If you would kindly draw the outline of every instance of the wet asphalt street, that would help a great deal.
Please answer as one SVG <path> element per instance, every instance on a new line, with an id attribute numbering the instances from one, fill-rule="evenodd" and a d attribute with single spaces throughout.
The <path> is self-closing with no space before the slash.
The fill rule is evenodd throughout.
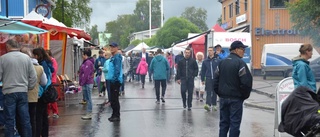
<path id="1" fill-rule="evenodd" d="M 60 119 L 49 118 L 49 133 L 50 137 L 217 137 L 219 130 L 219 111 L 212 111 L 208 112 L 203 109 L 205 103 L 197 101 L 194 96 L 192 111 L 182 108 L 182 103 L 180 95 L 180 85 L 173 83 L 168 84 L 165 103 L 156 104 L 155 93 L 152 83 L 147 82 L 144 90 L 142 89 L 140 84 L 136 82 L 126 82 L 125 95 L 120 97 L 121 113 L 121 121 L 113 123 L 106 120 L 111 116 L 112 110 L 109 105 L 101 105 L 105 98 L 98 96 L 97 90 L 93 90 L 93 116 L 92 120 L 82 120 L 81 117 L 85 113 L 86 107 L 82 105 L 77 104 L 66 106 L 63 101 L 59 102 Z M 241 127 L 241 137 L 269 137 L 273 136 L 274 118 L 274 112 L 269 110 L 247 107 L 245 105 Z"/>

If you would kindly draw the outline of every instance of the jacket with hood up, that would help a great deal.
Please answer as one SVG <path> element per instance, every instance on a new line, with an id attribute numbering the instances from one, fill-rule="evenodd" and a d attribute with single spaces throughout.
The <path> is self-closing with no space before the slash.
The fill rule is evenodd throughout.
<path id="1" fill-rule="evenodd" d="M 309 61 L 308 61 L 304 59 L 299 56 L 296 57 L 292 59 L 293 67 L 292 77 L 294 82 L 294 88 L 296 88 L 300 86 L 305 86 L 309 88 L 313 91 L 316 92 L 316 83 L 314 75 L 310 67 L 309 66 Z"/>
<path id="2" fill-rule="evenodd" d="M 93 79 L 94 75 L 94 58 L 90 57 L 86 59 L 85 59 L 82 64 L 80 68 L 79 77 L 79 82 L 80 86 L 82 86 L 88 84 L 92 84 L 94 83 Z"/>
<path id="3" fill-rule="evenodd" d="M 147 74 L 148 70 L 148 65 L 146 61 L 146 58 L 141 58 L 141 60 L 136 70 L 136 74 L 145 75 Z"/>
<path id="4" fill-rule="evenodd" d="M 150 70 L 153 74 L 154 81 L 155 80 L 165 80 L 167 79 L 167 75 L 166 75 L 169 70 L 169 64 L 166 58 L 161 55 L 156 55 L 152 60 L 152 62 L 151 60 Z"/>

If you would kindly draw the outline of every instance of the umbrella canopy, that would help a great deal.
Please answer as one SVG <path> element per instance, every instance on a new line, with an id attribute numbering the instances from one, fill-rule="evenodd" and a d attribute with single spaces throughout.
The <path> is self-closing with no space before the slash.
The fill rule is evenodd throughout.
<path id="1" fill-rule="evenodd" d="M 10 19 L 3 16 L 0 16 L 0 33 L 15 34 L 27 34 L 25 33 L 39 34 L 47 32 L 46 30 L 29 25 L 19 21 L 15 21 Z"/>

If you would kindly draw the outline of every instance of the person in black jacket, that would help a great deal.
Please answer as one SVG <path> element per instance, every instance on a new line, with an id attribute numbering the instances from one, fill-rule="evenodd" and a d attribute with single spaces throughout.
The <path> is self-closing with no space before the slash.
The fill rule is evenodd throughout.
<path id="1" fill-rule="evenodd" d="M 219 64 L 220 60 L 218 57 L 214 57 L 214 51 L 213 47 L 209 47 L 208 50 L 209 57 L 205 60 L 204 61 L 201 68 L 201 80 L 203 85 L 205 85 L 205 90 L 207 94 L 206 99 L 206 105 L 203 107 L 208 111 L 210 111 L 212 106 L 212 109 L 216 111 L 217 109 L 216 104 L 217 100 L 217 96 L 215 92 L 214 91 L 213 83 L 214 73 L 216 69 L 218 64 Z"/>
<path id="2" fill-rule="evenodd" d="M 214 91 L 219 95 L 220 99 L 219 103 L 220 111 L 219 137 L 227 137 L 228 131 L 230 137 L 238 137 L 240 134 L 240 127 L 242 116 L 243 108 L 243 104 L 244 100 L 248 98 L 252 89 L 252 76 L 245 62 L 241 59 L 244 55 L 246 46 L 240 41 L 235 41 L 230 45 L 230 50 L 231 54 L 226 58 L 219 63 L 214 75 Z"/>
<path id="3" fill-rule="evenodd" d="M 194 85 L 194 79 L 198 74 L 198 66 L 195 59 L 191 58 L 191 51 L 188 47 L 186 50 L 185 48 L 185 57 L 181 60 L 179 61 L 178 66 L 176 79 L 178 84 L 181 84 L 181 94 L 183 103 L 183 107 L 186 108 L 186 102 L 187 100 L 188 110 L 191 110 L 192 104 L 192 100 Z M 186 99 L 186 92 L 188 92 L 188 99 Z"/>

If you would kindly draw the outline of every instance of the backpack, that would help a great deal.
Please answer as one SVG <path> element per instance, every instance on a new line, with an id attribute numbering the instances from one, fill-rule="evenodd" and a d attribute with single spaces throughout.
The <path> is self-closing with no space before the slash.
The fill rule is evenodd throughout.
<path id="1" fill-rule="evenodd" d="M 44 92 L 40 98 L 40 100 L 41 100 L 45 103 L 52 103 L 57 101 L 58 99 L 58 94 L 55 88 L 55 87 L 50 84 Z"/>

